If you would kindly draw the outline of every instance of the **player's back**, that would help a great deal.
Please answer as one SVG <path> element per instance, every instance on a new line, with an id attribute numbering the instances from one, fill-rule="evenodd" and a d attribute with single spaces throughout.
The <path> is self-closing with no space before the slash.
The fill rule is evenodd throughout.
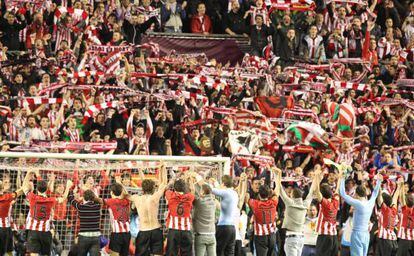
<path id="1" fill-rule="evenodd" d="M 138 213 L 140 220 L 140 230 L 145 231 L 156 229 L 161 227 L 161 225 L 158 220 L 159 203 L 159 199 L 157 196 L 153 195 L 144 195 L 137 197 L 135 205 L 136 205 Z"/>

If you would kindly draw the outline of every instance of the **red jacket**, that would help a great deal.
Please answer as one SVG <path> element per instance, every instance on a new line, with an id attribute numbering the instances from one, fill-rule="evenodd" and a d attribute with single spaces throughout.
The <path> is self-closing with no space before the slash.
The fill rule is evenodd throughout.
<path id="1" fill-rule="evenodd" d="M 198 15 L 195 16 L 193 16 L 191 20 L 191 32 L 194 33 L 200 33 L 207 32 L 212 33 L 212 26 L 211 19 L 206 15 L 203 16 L 203 25 Z M 204 28 L 203 30 L 203 26 L 204 24 Z"/>
<path id="2" fill-rule="evenodd" d="M 372 51 L 369 49 L 371 37 L 370 39 L 370 31 L 367 30 L 365 34 L 365 39 L 363 44 L 362 55 L 362 59 L 366 61 L 370 61 L 371 63 L 371 67 L 378 65 L 378 55 L 376 50 Z"/>

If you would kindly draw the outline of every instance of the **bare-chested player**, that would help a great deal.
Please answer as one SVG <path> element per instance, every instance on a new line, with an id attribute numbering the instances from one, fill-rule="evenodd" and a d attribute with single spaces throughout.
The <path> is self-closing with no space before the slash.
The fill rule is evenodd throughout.
<path id="1" fill-rule="evenodd" d="M 158 191 L 154 191 L 156 185 L 154 181 L 150 179 L 143 179 L 142 184 L 142 195 L 133 195 L 130 200 L 132 201 L 137 209 L 140 221 L 140 230 L 136 239 L 136 249 L 135 256 L 148 255 L 163 255 L 163 233 L 161 224 L 158 220 L 159 204 L 160 199 L 163 195 L 167 186 L 167 172 L 164 164 L 162 162 L 160 170 Z"/>

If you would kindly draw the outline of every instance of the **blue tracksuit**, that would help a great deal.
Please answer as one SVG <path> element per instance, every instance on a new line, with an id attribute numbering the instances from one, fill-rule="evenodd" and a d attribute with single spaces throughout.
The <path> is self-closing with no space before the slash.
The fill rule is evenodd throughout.
<path id="1" fill-rule="evenodd" d="M 353 228 L 351 238 L 351 256 L 366 256 L 368 251 L 369 241 L 370 237 L 368 229 L 369 222 L 375 203 L 375 201 L 378 195 L 381 184 L 378 180 L 376 186 L 371 196 L 370 200 L 361 200 L 355 199 L 345 193 L 345 181 L 343 178 L 340 185 L 340 194 L 349 205 L 353 206 L 354 210 L 353 215 Z"/>

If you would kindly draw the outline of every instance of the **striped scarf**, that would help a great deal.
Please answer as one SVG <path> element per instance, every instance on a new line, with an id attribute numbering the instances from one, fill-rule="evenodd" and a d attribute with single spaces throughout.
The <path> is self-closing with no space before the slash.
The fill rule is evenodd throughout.
<path id="1" fill-rule="evenodd" d="M 88 107 L 88 108 L 85 112 L 84 117 L 82 121 L 83 124 L 86 124 L 89 118 L 93 117 L 95 113 L 97 113 L 101 111 L 102 110 L 109 108 L 117 108 L 120 103 L 121 102 L 115 101 L 111 101 L 113 102 L 107 102 L 99 104 L 95 104 Z"/>

